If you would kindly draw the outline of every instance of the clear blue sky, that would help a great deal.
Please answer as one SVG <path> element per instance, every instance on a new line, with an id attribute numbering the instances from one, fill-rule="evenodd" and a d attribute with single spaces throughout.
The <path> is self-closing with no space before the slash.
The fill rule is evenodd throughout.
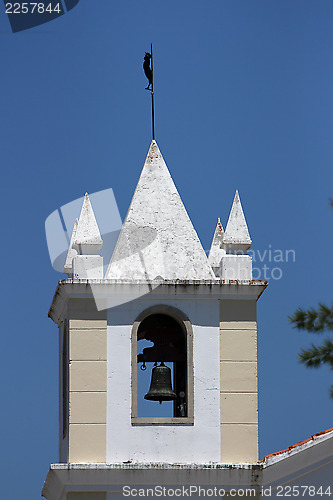
<path id="1" fill-rule="evenodd" d="M 333 214 L 327 203 L 332 195 L 333 127 L 333 4 L 331 0 L 236 0 L 141 2 L 100 0 L 82 0 L 70 13 L 39 27 L 13 35 L 2 3 L 0 7 L 1 121 L 2 281 L 2 413 L 3 499 L 38 499 L 50 463 L 58 461 L 58 351 L 57 328 L 46 316 L 59 276 L 50 265 L 44 233 L 45 218 L 57 208 L 89 192 L 113 188 L 121 215 L 125 216 L 150 143 L 150 107 L 142 65 L 143 53 L 155 44 L 156 138 L 205 250 L 209 248 L 218 215 L 225 226 L 235 189 L 239 190 L 255 251 L 295 249 L 296 262 L 281 263 L 282 279 L 272 280 L 258 304 L 260 458 L 332 426 L 332 402 L 327 393 L 333 378 L 330 370 L 309 371 L 297 362 L 297 351 L 317 338 L 292 330 L 287 317 L 299 306 L 311 306 L 320 301 L 332 302 Z M 267 260 L 254 266 L 281 266 Z"/>

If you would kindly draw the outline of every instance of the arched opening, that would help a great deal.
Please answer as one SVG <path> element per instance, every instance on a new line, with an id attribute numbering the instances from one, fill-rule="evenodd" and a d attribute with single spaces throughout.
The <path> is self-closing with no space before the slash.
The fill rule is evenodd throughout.
<path id="1" fill-rule="evenodd" d="M 187 336 L 183 325 L 171 316 L 163 313 L 156 313 L 148 316 L 140 323 L 137 332 L 137 352 L 138 372 L 137 376 L 138 386 L 138 416 L 188 417 L 187 351 Z M 174 398 L 167 401 L 163 400 L 163 405 L 158 405 L 156 400 L 149 401 L 153 384 L 158 385 L 160 390 L 175 394 Z M 160 369 L 161 364 L 170 368 L 171 372 L 170 385 L 166 379 L 156 381 L 150 384 L 153 367 Z"/>
<path id="2" fill-rule="evenodd" d="M 180 309 L 164 304 L 158 304 L 150 307 L 139 314 L 133 325 L 132 332 L 132 425 L 156 425 L 160 424 L 193 425 L 194 421 L 194 392 L 193 369 L 193 335 L 192 326 L 188 318 Z M 171 369 L 170 385 L 175 398 L 160 405 L 156 400 L 146 400 L 145 396 L 151 390 L 152 373 L 155 365 L 159 366 L 162 362 Z"/>

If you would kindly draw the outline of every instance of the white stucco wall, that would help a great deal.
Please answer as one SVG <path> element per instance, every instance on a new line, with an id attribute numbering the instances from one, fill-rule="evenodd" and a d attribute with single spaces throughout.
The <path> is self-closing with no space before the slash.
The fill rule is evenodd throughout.
<path id="1" fill-rule="evenodd" d="M 333 491 L 332 485 L 333 469 L 333 431 L 328 431 L 317 434 L 297 445 L 275 455 L 269 455 L 264 459 L 263 482 L 263 487 L 270 498 L 280 498 L 286 496 L 298 496 L 306 499 L 315 498 L 329 498 Z"/>
<path id="2" fill-rule="evenodd" d="M 140 299 L 109 310 L 108 314 L 107 349 L 107 449 L 106 458 L 108 463 L 133 461 L 142 463 L 155 462 L 186 463 L 199 463 L 220 462 L 221 453 L 220 422 L 220 370 L 219 347 L 219 301 L 215 299 L 208 300 L 178 299 L 164 301 L 157 297 L 153 299 L 149 297 Z M 193 330 L 194 390 L 194 425 L 131 425 L 131 334 L 133 324 L 139 314 L 148 308 L 161 303 L 169 305 L 182 311 L 190 320 Z"/>

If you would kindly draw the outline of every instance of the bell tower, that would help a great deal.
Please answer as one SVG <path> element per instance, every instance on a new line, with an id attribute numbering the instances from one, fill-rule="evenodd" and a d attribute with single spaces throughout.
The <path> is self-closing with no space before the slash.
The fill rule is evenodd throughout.
<path id="1" fill-rule="evenodd" d="M 194 480 L 191 475 L 201 470 L 219 470 L 219 479 L 230 477 L 230 464 L 242 471 L 240 481 L 250 482 L 258 461 L 258 439 L 256 303 L 268 283 L 252 280 L 252 258 L 246 254 L 251 242 L 238 192 L 235 196 L 225 232 L 218 220 L 210 252 L 207 257 L 157 145 L 153 140 L 108 268 L 103 277 L 103 261 L 98 252 L 103 243 L 88 195 L 86 195 L 79 220 L 75 222 L 65 267 L 69 278 L 59 282 L 49 313 L 50 318 L 59 326 L 60 366 L 60 464 L 52 464 L 42 494 L 48 499 L 109 499 L 124 484 L 141 479 L 143 470 L 155 473 L 171 470 L 186 471 L 187 482 Z"/>

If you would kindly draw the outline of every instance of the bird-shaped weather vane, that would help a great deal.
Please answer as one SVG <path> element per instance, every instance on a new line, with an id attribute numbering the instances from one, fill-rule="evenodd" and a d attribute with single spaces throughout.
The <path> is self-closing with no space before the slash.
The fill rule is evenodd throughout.
<path id="1" fill-rule="evenodd" d="M 143 68 L 146 77 L 147 77 L 148 81 L 148 85 L 145 89 L 151 92 L 152 104 L 152 139 L 155 140 L 155 134 L 154 111 L 154 100 L 153 77 L 153 52 L 152 43 L 151 45 L 151 49 L 150 53 L 146 52 L 144 57 Z"/>

